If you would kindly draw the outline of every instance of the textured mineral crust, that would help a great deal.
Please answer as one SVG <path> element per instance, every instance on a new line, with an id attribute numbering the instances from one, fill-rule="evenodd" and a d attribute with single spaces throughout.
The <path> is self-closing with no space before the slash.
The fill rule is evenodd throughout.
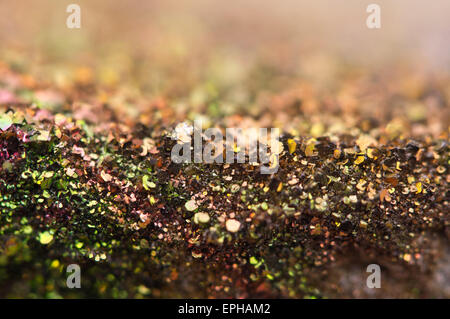
<path id="1" fill-rule="evenodd" d="M 183 107 L 173 90 L 179 83 L 168 83 L 168 98 L 149 99 L 133 92 L 95 82 L 95 71 L 87 69 L 76 70 L 71 80 L 58 85 L 35 80 L 32 76 L 2 63 L 0 73 L 0 297 L 54 298 L 95 297 L 132 298 L 150 297 L 319 298 L 400 297 L 411 298 L 450 298 L 449 193 L 449 121 L 450 81 L 448 77 L 428 77 L 403 71 L 389 74 L 389 80 L 383 81 L 384 71 L 375 79 L 368 73 L 349 68 L 324 89 L 294 77 L 289 80 L 259 65 L 250 73 L 243 87 L 206 84 L 196 94 L 197 108 Z M 173 163 L 170 154 L 175 142 L 170 136 L 178 124 L 189 126 L 199 114 L 207 127 L 278 127 L 282 129 L 278 171 L 271 175 L 261 175 L 258 163 L 231 164 Z M 378 264 L 381 268 L 381 289 L 369 289 L 366 284 L 368 264 Z M 77 263 L 81 269 L 81 289 L 68 289 L 66 267 Z"/>

